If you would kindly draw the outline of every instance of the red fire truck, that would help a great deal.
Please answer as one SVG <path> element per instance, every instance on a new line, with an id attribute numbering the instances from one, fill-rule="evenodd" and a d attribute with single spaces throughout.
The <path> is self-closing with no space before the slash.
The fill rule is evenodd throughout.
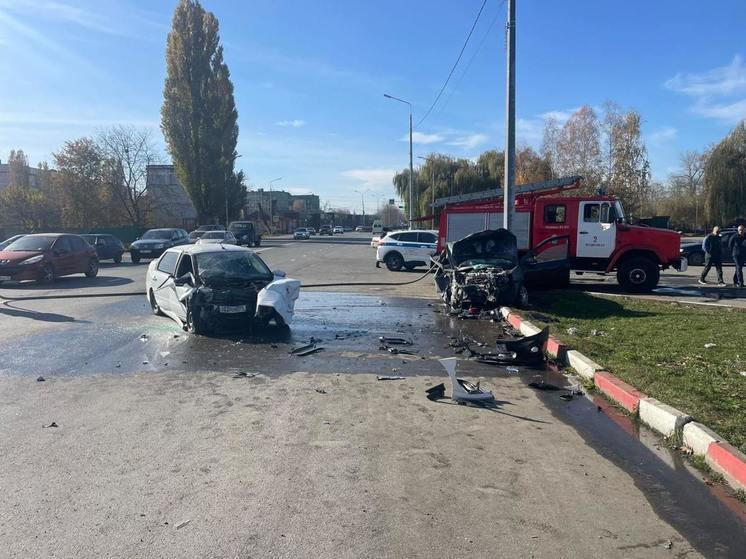
<path id="1" fill-rule="evenodd" d="M 606 195 L 569 197 L 560 194 L 580 186 L 583 177 L 574 176 L 550 181 L 517 186 L 512 231 L 517 237 L 519 250 L 527 251 L 551 237 L 568 235 L 569 239 L 567 250 L 571 269 L 577 272 L 616 273 L 619 284 L 629 291 L 640 292 L 650 291 L 658 284 L 660 271 L 671 267 L 684 272 L 688 263 L 680 257 L 680 235 L 674 231 L 627 224 L 620 200 Z M 440 208 L 439 249 L 470 234 L 487 229 L 497 229 L 503 226 L 503 201 L 501 189 L 436 199 L 434 209 Z M 570 269 L 557 280 L 558 284 L 568 284 Z"/>

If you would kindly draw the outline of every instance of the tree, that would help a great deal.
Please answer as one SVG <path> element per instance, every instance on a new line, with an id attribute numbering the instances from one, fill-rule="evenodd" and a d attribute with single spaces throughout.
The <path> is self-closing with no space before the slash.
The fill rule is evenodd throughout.
<path id="1" fill-rule="evenodd" d="M 223 49 L 220 43 L 218 21 L 212 13 L 204 10 L 197 0 L 180 0 L 173 15 L 172 28 L 167 40 L 167 75 L 164 88 L 164 101 L 161 111 L 161 127 L 179 179 L 186 189 L 197 211 L 201 222 L 216 221 L 224 215 L 226 183 L 232 190 L 229 199 L 231 213 L 237 213 L 236 194 L 241 183 L 234 174 L 238 131 L 236 110 L 229 70 L 223 59 Z M 242 199 L 238 208 L 244 204 Z"/>
<path id="2" fill-rule="evenodd" d="M 608 173 L 606 179 L 606 188 L 609 193 L 617 196 L 621 199 L 627 214 L 638 217 L 647 212 L 646 202 L 650 185 L 650 166 L 641 133 L 641 117 L 636 111 L 632 110 L 625 113 L 614 112 L 607 116 L 609 153 L 608 162 Z"/>
<path id="3" fill-rule="evenodd" d="M 554 178 L 550 161 L 546 158 L 541 156 L 529 147 L 518 148 L 516 155 L 516 184 L 518 185 L 545 181 Z"/>
<path id="4" fill-rule="evenodd" d="M 21 224 L 27 231 L 33 231 L 48 226 L 48 218 L 51 209 L 50 204 L 41 191 L 37 189 L 18 185 L 10 185 L 0 193 L 0 219 L 8 223 Z"/>
<path id="5" fill-rule="evenodd" d="M 544 123 L 543 137 L 541 149 L 541 155 L 549 163 L 552 173 L 552 178 L 558 178 L 559 164 L 558 146 L 561 130 L 558 119 L 553 116 L 546 117 Z"/>
<path id="6" fill-rule="evenodd" d="M 109 188 L 124 221 L 138 228 L 145 226 L 150 209 L 150 199 L 147 195 L 147 166 L 158 162 L 157 152 L 153 142 L 151 132 L 147 129 L 138 129 L 134 127 L 118 125 L 100 133 L 96 140 L 99 151 L 107 166 Z"/>
<path id="7" fill-rule="evenodd" d="M 590 106 L 584 106 L 572 114 L 559 132 L 556 145 L 556 168 L 553 173 L 560 176 L 580 175 L 584 177 L 584 191 L 591 192 L 597 189 L 603 175 L 599 125 L 595 111 Z M 547 150 L 551 149 L 547 145 Z"/>
<path id="8" fill-rule="evenodd" d="M 11 150 L 8 158 L 9 172 L 9 186 L 28 187 L 29 185 L 29 166 L 28 159 L 22 149 L 17 150 Z"/>
<path id="9" fill-rule="evenodd" d="M 737 218 L 746 217 L 746 121 L 743 121 L 725 138 L 712 150 L 704 169 L 705 213 L 709 224 L 727 225 Z"/>
<path id="10" fill-rule="evenodd" d="M 110 224 L 113 207 L 111 203 L 111 192 L 108 187 L 111 183 L 105 159 L 98 145 L 89 137 L 66 142 L 61 150 L 53 155 L 57 169 L 53 179 L 54 186 L 59 192 L 61 203 L 61 225 L 68 227 L 90 227 Z"/>

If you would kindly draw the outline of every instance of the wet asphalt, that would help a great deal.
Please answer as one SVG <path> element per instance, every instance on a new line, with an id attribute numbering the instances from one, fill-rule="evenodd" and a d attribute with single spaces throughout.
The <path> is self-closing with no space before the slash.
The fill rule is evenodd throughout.
<path id="1" fill-rule="evenodd" d="M 230 374 L 260 372 L 271 378 L 300 371 L 330 374 L 362 374 L 446 377 L 436 359 L 455 355 L 449 341 L 464 334 L 490 347 L 502 332 L 502 326 L 490 320 L 465 320 L 449 315 L 432 296 L 432 286 L 428 278 L 419 285 L 422 297 L 399 297 L 384 293 L 303 292 L 296 306 L 296 318 L 290 330 L 273 327 L 262 331 L 225 331 L 206 336 L 190 336 L 169 318 L 153 316 L 143 296 L 99 299 L 89 305 L 50 301 L 7 302 L 0 308 L 1 338 L 8 350 L 0 362 L 0 375 L 50 378 L 92 375 L 126 375 L 134 373 L 224 371 Z M 720 485 L 703 482 L 703 475 L 692 468 L 680 452 L 670 447 L 598 396 L 575 397 L 569 402 L 558 398 L 567 391 L 539 391 L 539 397 L 556 419 L 573 427 L 591 448 L 629 474 L 659 516 L 687 537 L 691 545 L 704 555 L 714 557 L 742 557 L 746 545 L 746 508 Z M 563 388 L 574 382 L 548 368 L 520 367 L 517 375 L 503 366 L 493 366 L 462 359 L 458 374 L 483 379 L 516 376 L 527 384 L 540 379 Z M 140 281 L 127 281 L 145 271 L 128 269 L 118 281 L 117 267 L 110 267 L 104 277 L 108 289 L 137 290 Z M 411 355 L 395 355 L 381 348 L 379 336 L 394 336 L 412 340 Z M 307 263 L 302 256 L 288 250 L 298 264 L 284 263 L 288 275 L 299 277 Z M 292 349 L 312 343 L 320 351 L 306 356 L 292 355 Z M 265 259 L 283 261 L 282 245 L 266 252 Z M 3 289 L 2 296 L 21 294 L 18 290 Z M 318 250 L 327 250 L 323 243 L 316 243 Z M 311 274 L 306 283 L 320 279 Z"/>

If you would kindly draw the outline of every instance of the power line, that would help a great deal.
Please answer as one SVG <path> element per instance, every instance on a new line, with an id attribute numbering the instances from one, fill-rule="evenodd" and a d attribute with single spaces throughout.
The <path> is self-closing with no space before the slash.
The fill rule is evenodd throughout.
<path id="1" fill-rule="evenodd" d="M 464 43 L 458 56 L 437 96 L 425 114 L 416 125 L 415 128 L 419 127 L 429 115 L 442 95 L 454 72 L 457 66 L 460 61 L 477 24 L 481 16 L 483 10 L 488 0 L 483 0 L 482 4 Z"/>

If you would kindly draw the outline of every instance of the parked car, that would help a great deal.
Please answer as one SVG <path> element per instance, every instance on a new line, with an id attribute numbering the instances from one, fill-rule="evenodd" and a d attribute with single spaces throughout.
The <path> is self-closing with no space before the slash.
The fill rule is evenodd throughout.
<path id="1" fill-rule="evenodd" d="M 293 234 L 293 238 L 297 240 L 303 240 L 308 239 L 310 238 L 310 234 L 307 228 L 299 228 L 295 230 Z"/>
<path id="2" fill-rule="evenodd" d="M 350 227 L 345 226 L 344 228 L 343 226 L 343 231 L 346 232 L 351 232 L 354 230 Z"/>
<path id="3" fill-rule="evenodd" d="M 680 252 L 681 257 L 687 259 L 689 266 L 700 266 L 704 265 L 705 255 L 701 240 L 697 242 L 688 242 L 681 245 Z M 733 261 L 731 252 L 728 249 L 728 243 L 732 235 L 736 234 L 736 230 L 727 229 L 721 232 L 722 260 L 725 263 L 732 263 Z"/>
<path id="4" fill-rule="evenodd" d="M 0 250 L 3 250 L 12 243 L 17 240 L 25 236 L 26 235 L 20 234 L 11 237 L 0 243 Z"/>
<path id="5" fill-rule="evenodd" d="M 190 244 L 194 244 L 195 243 L 204 235 L 205 231 L 194 230 L 188 234 L 188 240 Z"/>
<path id="6" fill-rule="evenodd" d="M 383 262 L 390 271 L 397 271 L 403 268 L 410 270 L 418 266 L 429 265 L 430 257 L 435 254 L 437 247 L 437 232 L 429 230 L 409 230 L 390 233 L 381 238 L 377 243 L 376 266 Z"/>
<path id="7" fill-rule="evenodd" d="M 90 279 L 98 274 L 99 264 L 95 249 L 80 236 L 70 234 L 48 233 L 26 235 L 12 243 L 0 252 L 0 282 L 9 281 L 35 280 L 41 283 L 51 283 L 58 277 L 79 273 L 83 273 Z"/>
<path id="8" fill-rule="evenodd" d="M 111 259 L 117 264 L 121 263 L 123 253 L 125 252 L 125 248 L 121 240 L 112 235 L 106 234 L 84 234 L 80 236 L 86 240 L 89 244 L 95 248 L 99 261 Z"/>
<path id="9" fill-rule="evenodd" d="M 312 227 L 307 227 L 307 229 L 309 233 L 310 236 L 315 236 L 317 233 L 316 229 Z"/>
<path id="10" fill-rule="evenodd" d="M 202 334 L 218 326 L 231 324 L 242 328 L 257 323 L 267 326 L 273 320 L 277 326 L 288 326 L 293 318 L 295 302 L 299 295 L 300 281 L 286 278 L 284 272 L 278 271 L 273 273 L 257 254 L 250 249 L 233 245 L 196 244 L 167 249 L 160 258 L 151 262 L 146 277 L 146 294 L 153 313 L 157 315 L 165 314 L 194 334 Z"/>
<path id="11" fill-rule="evenodd" d="M 253 222 L 247 221 L 234 221 L 229 224 L 228 230 L 236 236 L 239 245 L 259 247 L 261 244 L 261 236 L 258 232 Z"/>
<path id="12" fill-rule="evenodd" d="M 362 232 L 364 231 L 364 227 L 362 226 L 358 226 L 355 228 L 355 232 Z"/>
<path id="13" fill-rule="evenodd" d="M 341 226 L 335 226 L 333 229 L 333 234 L 344 234 L 344 228 Z"/>
<path id="14" fill-rule="evenodd" d="M 147 231 L 130 245 L 130 254 L 132 262 L 136 264 L 143 258 L 156 258 L 162 255 L 164 251 L 175 246 L 189 244 L 189 239 L 185 230 L 174 228 L 165 228 L 161 229 L 152 229 Z"/>
<path id="15" fill-rule="evenodd" d="M 237 245 L 238 243 L 236 237 L 230 231 L 220 230 L 212 230 L 204 233 L 195 244 L 230 244 Z"/>
<path id="16" fill-rule="evenodd" d="M 333 230 L 331 226 L 327 225 L 322 225 L 319 229 L 319 235 L 326 235 L 333 236 Z"/>

